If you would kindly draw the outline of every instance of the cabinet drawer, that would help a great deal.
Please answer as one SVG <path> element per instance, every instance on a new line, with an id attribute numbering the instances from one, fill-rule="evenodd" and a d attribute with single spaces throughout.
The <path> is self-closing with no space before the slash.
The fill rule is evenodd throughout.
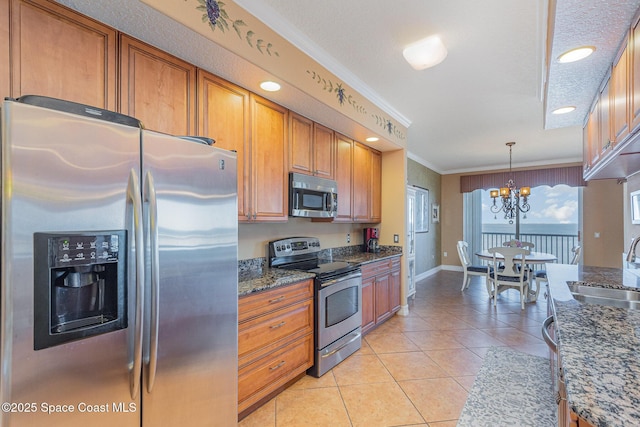
<path id="1" fill-rule="evenodd" d="M 260 317 L 239 324 L 238 353 L 239 360 L 240 359 L 260 349 L 266 351 L 278 346 L 281 339 L 298 336 L 313 332 L 313 319 L 312 298 L 300 303 L 272 312 Z"/>
<path id="2" fill-rule="evenodd" d="M 280 287 L 270 290 L 244 296 L 239 299 L 239 322 L 241 323 L 247 320 L 281 308 L 303 300 L 309 299 L 313 297 L 313 281 L 310 279 L 290 285 Z"/>
<path id="3" fill-rule="evenodd" d="M 238 391 L 239 411 L 242 411 L 261 398 L 312 366 L 313 362 L 313 335 L 309 334 L 288 344 L 280 349 L 244 367 L 239 370 Z"/>
<path id="4" fill-rule="evenodd" d="M 384 260 L 380 261 L 368 263 L 361 266 L 362 275 L 363 279 L 377 275 L 388 271 L 390 267 L 390 260 Z"/>

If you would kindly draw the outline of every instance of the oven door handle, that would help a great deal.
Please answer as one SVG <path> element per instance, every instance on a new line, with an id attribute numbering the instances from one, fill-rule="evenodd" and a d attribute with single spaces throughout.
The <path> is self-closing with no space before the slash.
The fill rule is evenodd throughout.
<path id="1" fill-rule="evenodd" d="M 321 355 L 322 358 L 326 358 L 331 356 L 347 346 L 357 340 L 361 337 L 361 333 L 359 331 L 352 339 L 338 347 L 329 352 L 329 353 Z"/>
<path id="2" fill-rule="evenodd" d="M 359 271 L 347 275 L 338 277 L 321 283 L 321 287 L 323 288 L 328 286 L 333 285 L 336 283 L 348 280 L 358 278 L 362 276 L 362 273 Z"/>

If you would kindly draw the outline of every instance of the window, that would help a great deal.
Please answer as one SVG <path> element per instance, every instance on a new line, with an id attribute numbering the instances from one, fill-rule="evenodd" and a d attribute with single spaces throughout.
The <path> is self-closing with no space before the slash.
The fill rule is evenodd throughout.
<path id="1" fill-rule="evenodd" d="M 569 262 L 572 248 L 579 244 L 579 239 L 581 203 L 581 187 L 570 187 L 566 185 L 558 185 L 551 187 L 545 185 L 536 187 L 531 189 L 531 196 L 527 199 L 531 209 L 526 213 L 520 213 L 520 240 L 535 243 L 534 251 L 552 253 L 557 256 L 559 263 Z M 476 212 L 473 216 L 479 219 L 465 224 L 465 241 L 475 240 L 475 244 L 470 243 L 475 250 L 484 249 L 495 246 L 501 246 L 503 242 L 515 238 L 515 220 L 510 224 L 508 219 L 504 218 L 504 212 L 493 213 L 490 209 L 493 204 L 493 200 L 489 194 L 489 190 L 474 190 L 472 197 L 465 197 L 465 208 Z M 496 204 L 501 207 L 501 201 L 498 197 Z"/>

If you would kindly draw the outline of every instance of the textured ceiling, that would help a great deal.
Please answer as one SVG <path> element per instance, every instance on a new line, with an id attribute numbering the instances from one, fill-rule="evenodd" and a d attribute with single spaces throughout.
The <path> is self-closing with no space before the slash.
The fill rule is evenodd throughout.
<path id="1" fill-rule="evenodd" d="M 547 27 L 547 2 L 543 0 L 396 0 L 392 3 L 379 0 L 236 0 L 239 4 L 408 127 L 408 146 L 410 155 L 440 173 L 503 168 L 508 164 L 507 141 L 518 141 L 513 150 L 513 167 L 582 161 L 582 122 L 599 84 L 640 1 L 558 0 L 551 59 L 568 46 L 588 44 L 597 46 L 596 55 L 584 62 L 561 67 L 553 62 L 549 68 L 547 98 L 542 85 L 548 73 L 544 64 Z M 268 74 L 136 0 L 58 0 L 64 4 L 252 90 Z M 286 84 L 283 93 L 270 95 L 271 99 L 355 138 L 367 134 L 365 130 Z M 444 62 L 425 71 L 414 71 L 403 59 L 402 50 L 405 45 L 435 33 L 439 34 L 450 52 Z M 569 117 L 549 116 L 545 110 L 545 98 L 549 106 L 576 105 L 579 109 Z"/>

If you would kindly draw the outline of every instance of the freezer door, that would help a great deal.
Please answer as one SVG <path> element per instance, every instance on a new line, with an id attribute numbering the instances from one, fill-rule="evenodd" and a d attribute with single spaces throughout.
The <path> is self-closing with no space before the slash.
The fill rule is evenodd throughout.
<path id="1" fill-rule="evenodd" d="M 206 426 L 235 426 L 237 422 L 237 232 L 236 154 L 199 143 L 148 131 L 143 131 L 143 195 L 148 253 L 146 290 L 147 294 L 143 394 L 143 426 L 173 425 Z"/>
<path id="2" fill-rule="evenodd" d="M 130 365 L 132 356 L 129 346 L 131 319 L 128 327 L 34 351 L 34 318 L 37 314 L 34 308 L 34 234 L 41 233 L 101 232 L 107 230 L 123 230 L 123 236 L 131 237 L 130 220 L 126 219 L 129 211 L 126 194 L 130 174 L 139 175 L 140 129 L 106 121 L 6 100 L 2 105 L 2 139 L 1 326 L 1 342 L 0 355 L 2 362 L 0 401 L 8 403 L 2 410 L 2 426 L 130 426 L 139 425 L 140 399 L 132 399 L 130 388 Z"/>

